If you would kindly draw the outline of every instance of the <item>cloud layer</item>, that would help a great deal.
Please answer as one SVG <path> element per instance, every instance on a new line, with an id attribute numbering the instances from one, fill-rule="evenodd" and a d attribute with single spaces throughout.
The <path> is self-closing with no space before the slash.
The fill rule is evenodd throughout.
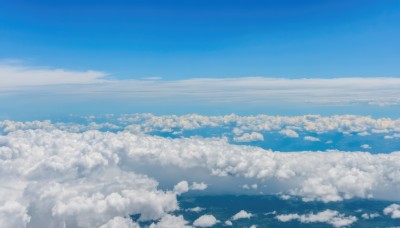
<path id="1" fill-rule="evenodd" d="M 326 104 L 341 105 L 346 104 L 395 105 L 400 105 L 400 78 L 306 78 L 296 79 L 257 77 L 227 78 L 197 78 L 181 80 L 128 80 L 106 79 L 106 73 L 95 71 L 75 71 L 60 69 L 42 68 L 2 63 L 0 67 L 0 90 L 7 91 L 11 90 L 30 94 L 38 92 L 67 95 L 76 94 L 83 98 L 99 99 L 106 98 L 135 100 L 136 102 L 143 101 L 194 101 L 211 104 L 219 103 L 224 104 L 232 103 L 241 104 L 253 104 L 257 105 L 264 104 Z"/>

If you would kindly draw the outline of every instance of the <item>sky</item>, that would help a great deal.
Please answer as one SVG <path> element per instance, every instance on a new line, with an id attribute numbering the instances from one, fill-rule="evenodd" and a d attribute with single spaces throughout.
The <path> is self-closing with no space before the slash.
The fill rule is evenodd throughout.
<path id="1" fill-rule="evenodd" d="M 323 1 L 297 1 L 293 0 L 273 1 L 142 1 L 26 1 L 16 0 L 14 1 L 1 1 L 0 18 L 0 58 L 22 60 L 34 65 L 77 70 L 91 69 L 108 72 L 111 77 L 124 79 L 128 78 L 161 77 L 167 79 L 177 79 L 199 77 L 237 77 L 254 76 L 277 77 L 383 77 L 400 76 L 398 71 L 400 28 L 400 3 L 395 0 L 369 1 L 353 0 Z"/>
<path id="2" fill-rule="evenodd" d="M 347 0 L 331 1 L 206 1 L 26 1 L 16 0 L 12 1 L 1 1 L 0 20 L 0 101 L 3 105 L 0 114 L 1 118 L 25 118 L 35 115 L 42 118 L 72 113 L 118 113 L 149 112 L 161 114 L 187 113 L 220 114 L 236 113 L 243 114 L 304 114 L 320 112 L 328 114 L 366 114 L 380 116 L 399 114 L 397 89 L 400 81 L 394 80 L 383 84 L 391 88 L 382 88 L 381 83 L 365 82 L 366 78 L 387 78 L 396 79 L 400 77 L 398 63 L 400 56 L 400 3 L 394 0 L 372 1 Z M 295 87 L 297 79 L 329 79 L 321 84 L 305 81 L 305 92 Z M 290 88 L 281 91 L 281 83 L 265 83 L 270 78 L 286 80 Z M 336 78 L 354 78 L 347 83 L 362 84 L 361 88 L 346 87 Z M 199 78 L 227 80 L 202 82 Z M 259 83 L 266 87 L 254 89 Z M 333 85 L 326 89 L 323 84 Z M 206 94 L 215 94 L 212 99 Z M 242 85 L 239 89 L 234 83 Z M 252 97 L 247 91 L 253 91 Z M 315 97 L 322 98 L 315 102 Z"/>
<path id="3" fill-rule="evenodd" d="M 186 0 L 182 1 L 120 0 L 56 0 L 0 0 L 0 228 L 73 227 L 163 228 L 236 227 L 394 227 L 400 225 L 400 53 L 400 0 L 263 0 Z"/>

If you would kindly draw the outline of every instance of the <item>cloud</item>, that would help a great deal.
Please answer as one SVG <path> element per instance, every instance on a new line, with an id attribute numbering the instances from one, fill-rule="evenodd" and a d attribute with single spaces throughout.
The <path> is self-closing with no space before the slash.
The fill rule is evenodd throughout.
<path id="1" fill-rule="evenodd" d="M 372 78 L 368 77 L 350 78 L 303 78 L 299 79 L 279 78 L 255 77 L 229 78 L 196 78 L 181 80 L 160 80 L 156 77 L 144 78 L 137 80 L 128 80 L 106 79 L 107 74 L 99 71 L 78 71 L 40 67 L 26 66 L 22 64 L 12 64 L 3 62 L 0 66 L 0 88 L 6 88 L 21 92 L 35 93 L 39 91 L 54 94 L 61 94 L 66 95 L 77 94 L 81 97 L 88 97 L 100 100 L 111 97 L 115 99 L 126 98 L 136 102 L 143 101 L 183 101 L 195 101 L 208 104 L 227 104 L 231 103 L 251 105 L 270 104 L 329 104 L 333 105 L 352 104 L 361 104 L 387 106 L 388 105 L 400 105 L 400 94 L 399 90 L 400 78 Z M 26 86 L 40 87 L 42 88 L 26 88 Z"/>
<path id="2" fill-rule="evenodd" d="M 371 146 L 367 144 L 362 144 L 360 147 L 364 149 L 371 149 Z"/>
<path id="3" fill-rule="evenodd" d="M 315 214 L 313 213 L 303 215 L 295 214 L 289 214 L 277 215 L 276 218 L 277 219 L 282 222 L 288 222 L 293 220 L 297 220 L 302 223 L 316 223 L 314 222 L 327 223 L 332 225 L 335 227 L 343 227 L 348 226 L 357 221 L 357 218 L 354 216 L 345 216 L 344 214 L 340 214 L 338 211 L 330 210 L 329 209 Z"/>
<path id="4" fill-rule="evenodd" d="M 288 137 L 293 138 L 297 138 L 299 137 L 298 133 L 290 129 L 284 129 L 278 132 L 280 133 L 280 134 L 285 136 Z"/>
<path id="5" fill-rule="evenodd" d="M 314 142 L 320 141 L 320 139 L 316 137 L 310 136 L 306 136 L 305 135 L 304 140 Z"/>
<path id="6" fill-rule="evenodd" d="M 399 199 L 397 192 L 400 181 L 400 177 L 394 167 L 399 167 L 400 158 L 400 151 L 386 154 L 373 154 L 362 152 L 321 151 L 307 152 L 276 152 L 255 147 L 232 145 L 225 139 L 207 138 L 180 138 L 174 139 L 142 134 L 132 134 L 126 131 L 114 133 L 109 132 L 89 131 L 77 133 L 50 129 L 45 130 L 41 129 L 33 130 L 14 131 L 0 137 L 0 170 L 8 179 L 4 178 L 3 185 L 16 187 L 13 181 L 30 179 L 35 180 L 62 181 L 61 177 L 70 177 L 73 181 L 75 177 L 91 175 L 107 168 L 124 169 L 119 175 L 132 175 L 127 167 L 135 168 L 139 164 L 146 166 L 153 166 L 160 170 L 164 167 L 174 167 L 185 170 L 196 168 L 215 176 L 223 176 L 242 177 L 266 182 L 274 181 L 278 191 L 287 195 L 300 196 L 304 200 L 338 201 L 355 197 L 366 198 L 374 197 L 382 199 Z M 161 197 L 169 195 L 172 204 L 176 194 L 186 192 L 189 188 L 189 183 L 182 182 L 176 186 L 175 192 L 155 194 Z M 150 179 L 147 183 L 155 190 L 156 182 Z M 126 197 L 122 194 L 124 182 L 121 182 L 119 196 Z M 105 182 L 114 181 L 113 177 L 106 176 Z M 92 197 L 95 192 L 88 192 L 88 197 Z M 88 188 L 96 183 L 88 182 Z M 208 176 L 202 176 L 201 179 L 207 180 Z M 111 192 L 103 195 L 107 197 Z M 160 213 L 155 213 L 152 217 Z"/>
<path id="7" fill-rule="evenodd" d="M 197 213 L 202 211 L 206 209 L 204 208 L 199 207 L 196 207 L 192 208 L 186 209 L 186 211 L 195 212 Z"/>
<path id="8" fill-rule="evenodd" d="M 259 141 L 263 141 L 264 139 L 263 135 L 257 132 L 253 132 L 251 133 L 244 133 L 243 135 L 236 137 L 234 137 L 234 141 L 239 142 L 246 142 Z"/>
<path id="9" fill-rule="evenodd" d="M 168 214 L 167 214 L 157 223 L 152 223 L 149 228 L 191 228 L 192 226 L 186 224 L 190 223 L 184 219 L 182 215 L 176 216 Z"/>
<path id="10" fill-rule="evenodd" d="M 8 64 L 0 63 L 0 89 L 13 89 L 30 86 L 60 85 L 65 84 L 89 84 L 106 82 L 105 78 L 106 74 L 102 72 L 89 70 L 90 71 L 74 71 L 61 69 L 57 69 L 41 67 L 36 67 L 26 66 L 19 64 Z"/>
<path id="11" fill-rule="evenodd" d="M 216 219 L 213 215 L 202 215 L 202 216 L 196 219 L 193 223 L 194 226 L 199 227 L 211 227 L 220 222 L 220 221 Z"/>
<path id="12" fill-rule="evenodd" d="M 252 214 L 247 212 L 243 210 L 240 211 L 234 215 L 232 216 L 232 220 L 235 221 L 235 220 L 247 218 L 248 219 L 253 216 Z"/>
<path id="13" fill-rule="evenodd" d="M 167 138 L 126 131 L 102 132 L 95 130 L 78 130 L 72 125 L 53 124 L 49 122 L 20 122 L 6 121 L 1 123 L 0 146 L 0 206 L 0 227 L 19 226 L 25 224 L 38 227 L 47 227 L 51 224 L 73 226 L 99 226 L 107 223 L 118 217 L 140 214 L 139 221 L 155 221 L 179 209 L 177 196 L 191 189 L 203 189 L 207 182 L 217 186 L 218 182 L 209 182 L 213 178 L 231 178 L 239 181 L 233 185 L 239 191 L 244 182 L 251 183 L 263 192 L 264 185 L 274 184 L 275 193 L 301 197 L 304 201 L 317 200 L 328 202 L 354 198 L 354 197 L 399 200 L 400 177 L 397 169 L 400 165 L 400 151 L 384 154 L 374 154 L 363 152 L 329 151 L 276 152 L 255 147 L 229 144 L 227 138 Z M 158 174 L 175 168 L 180 173 L 192 175 L 191 171 L 196 170 L 196 178 L 204 181 L 190 184 L 178 175 L 172 191 L 159 189 L 158 184 L 162 177 L 157 180 L 145 175 L 156 166 Z M 396 218 L 396 206 L 385 208 L 387 214 Z"/>
<path id="14" fill-rule="evenodd" d="M 110 220 L 105 224 L 102 225 L 98 228 L 140 228 L 139 224 L 135 223 L 129 218 L 118 217 L 114 217 L 114 218 Z"/>
<path id="15" fill-rule="evenodd" d="M 191 190 L 199 190 L 201 191 L 207 189 L 208 185 L 203 182 L 199 183 L 195 182 L 194 181 L 190 187 Z"/>
<path id="16" fill-rule="evenodd" d="M 400 217 L 400 205 L 396 204 L 391 204 L 390 206 L 386 207 L 383 211 L 383 212 L 385 215 L 389 215 L 391 218 L 395 219 L 399 219 Z"/>
<path id="17" fill-rule="evenodd" d="M 361 216 L 362 218 L 367 219 L 372 219 L 376 218 L 380 216 L 378 213 L 373 213 L 367 214 L 369 213 L 363 213 Z"/>
<path id="18" fill-rule="evenodd" d="M 180 182 L 174 186 L 174 192 L 179 195 L 181 194 L 189 191 L 189 185 L 187 181 L 182 181 Z"/>

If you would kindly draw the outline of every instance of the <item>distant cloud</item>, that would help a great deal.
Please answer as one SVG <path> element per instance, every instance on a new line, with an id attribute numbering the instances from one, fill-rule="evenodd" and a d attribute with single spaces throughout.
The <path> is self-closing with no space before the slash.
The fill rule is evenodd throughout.
<path id="1" fill-rule="evenodd" d="M 385 215 L 389 215 L 391 218 L 396 219 L 400 219 L 400 205 L 398 204 L 391 204 L 390 206 L 386 207 L 383 211 L 383 212 Z"/>
<path id="2" fill-rule="evenodd" d="M 306 136 L 305 135 L 304 140 L 309 141 L 315 142 L 320 141 L 320 139 L 316 137 L 310 136 Z"/>
<path id="3" fill-rule="evenodd" d="M 217 103 L 226 104 L 232 103 L 250 105 L 291 103 L 289 104 L 329 104 L 333 105 L 354 104 L 362 104 L 386 106 L 400 104 L 400 78 L 303 78 L 299 79 L 279 78 L 255 77 L 227 78 L 193 78 L 181 80 L 164 80 L 158 77 L 145 77 L 138 80 L 129 80 L 107 79 L 107 73 L 96 71 L 78 71 L 40 67 L 26 66 L 22 64 L 8 63 L 3 62 L 0 66 L 0 90 L 12 90 L 16 92 L 32 93 L 42 91 L 49 93 L 66 95 L 71 94 L 79 94 L 80 96 L 101 99 L 105 97 L 110 97 L 114 99 L 129 98 L 134 101 L 156 101 L 163 100 L 174 101 L 199 102 L 213 104 Z"/>
<path id="4" fill-rule="evenodd" d="M 327 223 L 332 225 L 335 227 L 346 227 L 357 221 L 357 218 L 354 216 L 345 216 L 344 214 L 340 214 L 338 211 L 330 210 L 329 209 L 315 214 L 313 213 L 303 215 L 295 214 L 289 214 L 277 215 L 276 217 L 279 221 L 284 222 L 288 222 L 293 220 L 297 220 L 302 223 L 316 223 L 314 222 Z"/>
<path id="5" fill-rule="evenodd" d="M 216 219 L 213 215 L 202 215 L 202 216 L 196 219 L 193 223 L 194 226 L 199 227 L 211 227 L 220 222 L 220 221 Z"/>
<path id="6" fill-rule="evenodd" d="M 30 86 L 62 85 L 65 84 L 89 84 L 105 82 L 106 75 L 104 72 L 88 70 L 89 71 L 73 71 L 69 70 L 39 67 L 26 66 L 19 64 L 5 64 L 0 62 L 0 89 L 12 89 Z"/>
<path id="7" fill-rule="evenodd" d="M 252 217 L 254 215 L 250 213 L 245 211 L 246 210 L 242 210 L 240 211 L 234 215 L 232 216 L 232 220 L 234 221 L 240 219 L 248 219 Z"/>

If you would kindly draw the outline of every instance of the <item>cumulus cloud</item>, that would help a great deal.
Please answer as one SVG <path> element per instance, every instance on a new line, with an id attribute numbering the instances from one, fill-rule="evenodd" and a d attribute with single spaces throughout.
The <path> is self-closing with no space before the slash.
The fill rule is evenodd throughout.
<path id="1" fill-rule="evenodd" d="M 186 211 L 195 212 L 197 213 L 202 211 L 206 209 L 204 208 L 199 207 L 196 207 L 192 208 L 186 209 Z"/>
<path id="2" fill-rule="evenodd" d="M 297 138 L 299 137 L 298 133 L 290 129 L 284 129 L 278 132 L 280 133 L 280 134 L 285 136 L 288 137 L 293 138 Z"/>
<path id="3" fill-rule="evenodd" d="M 239 142 L 246 142 L 259 141 L 263 141 L 264 139 L 263 135 L 257 132 L 253 132 L 251 133 L 244 133 L 244 134 L 240 136 L 234 137 L 234 141 Z"/>
<path id="4" fill-rule="evenodd" d="M 160 221 L 156 223 L 152 223 L 149 228 L 192 228 L 192 226 L 188 225 L 189 222 L 185 220 L 183 216 L 182 215 L 176 216 L 168 214 L 164 216 L 163 216 L 161 220 Z"/>
<path id="5" fill-rule="evenodd" d="M 302 223 L 313 223 L 317 222 L 322 223 L 327 223 L 332 225 L 336 227 L 343 227 L 348 226 L 357 221 L 357 218 L 354 216 L 347 216 L 343 214 L 341 214 L 337 211 L 331 210 L 326 210 L 315 214 L 313 213 L 306 214 L 302 215 L 296 214 L 287 214 L 277 215 L 276 218 L 277 219 L 282 222 L 288 222 L 293 220 L 297 220 Z"/>
<path id="6" fill-rule="evenodd" d="M 99 228 L 140 228 L 139 224 L 133 222 L 130 218 L 116 217 L 112 219 L 105 224 L 101 225 Z"/>
<path id="7" fill-rule="evenodd" d="M 367 144 L 362 144 L 360 147 L 364 149 L 371 149 L 371 146 Z"/>
<path id="8" fill-rule="evenodd" d="M 396 169 L 391 168 L 400 166 L 399 152 L 374 155 L 369 153 L 332 151 L 328 152 L 305 152 L 291 153 L 275 152 L 254 147 L 231 145 L 224 139 L 182 138 L 175 139 L 144 135 L 137 135 L 126 132 L 113 133 L 109 132 L 88 131 L 81 133 L 74 133 L 58 130 L 38 130 L 15 131 L 0 137 L 1 144 L 0 151 L 1 164 L 0 168 L 3 174 L 17 178 L 29 177 L 33 180 L 45 178 L 49 179 L 63 177 L 70 177 L 73 181 L 76 177 L 88 175 L 105 167 L 120 169 L 119 167 L 131 163 L 150 164 L 157 165 L 161 170 L 163 166 L 174 166 L 182 169 L 199 168 L 206 170 L 212 175 L 221 176 L 235 176 L 258 179 L 263 181 L 276 180 L 284 184 L 279 190 L 287 194 L 299 196 L 306 200 L 336 201 L 355 197 L 368 198 L 372 196 L 380 198 L 393 199 L 398 199 L 397 191 L 400 181 L 400 177 Z M 189 188 L 189 183 L 182 182 L 176 186 L 175 192 L 165 194 L 174 194 L 186 192 Z M 150 186 L 155 187 L 157 182 L 151 182 Z M 3 186 L 8 182 L 3 181 Z M 120 175 L 126 175 L 125 171 Z"/>
<path id="9" fill-rule="evenodd" d="M 234 215 L 232 216 L 232 220 L 234 221 L 240 219 L 246 219 L 244 218 L 248 219 L 253 216 L 252 214 L 247 212 L 243 210 L 240 211 Z"/>
<path id="10" fill-rule="evenodd" d="M 180 182 L 174 186 L 174 192 L 179 195 L 181 194 L 189 191 L 189 185 L 187 181 L 182 181 Z"/>
<path id="11" fill-rule="evenodd" d="M 391 204 L 390 206 L 386 207 L 383 211 L 383 212 L 385 215 L 389 215 L 391 218 L 395 219 L 399 219 L 400 217 L 400 205 L 396 204 Z"/>
<path id="12" fill-rule="evenodd" d="M 252 183 L 274 181 L 278 192 L 290 195 L 299 196 L 304 200 L 338 201 L 355 197 L 367 198 L 374 197 L 395 200 L 399 200 L 400 175 L 396 167 L 400 166 L 400 151 L 386 154 L 373 154 L 362 152 L 343 152 L 339 151 L 319 152 L 301 152 L 283 153 L 254 147 L 229 144 L 228 139 L 194 137 L 173 139 L 147 135 L 142 133 L 134 134 L 128 131 L 112 132 L 102 132 L 94 130 L 82 131 L 71 131 L 67 128 L 46 122 L 26 123 L 9 122 L 2 122 L 3 129 L 9 129 L 0 135 L 0 171 L 2 180 L 0 184 L 0 226 L 7 227 L 28 224 L 32 226 L 47 227 L 51 224 L 73 226 L 99 226 L 111 222 L 114 218 L 140 214 L 139 221 L 150 221 L 157 220 L 179 208 L 176 196 L 192 189 L 202 189 L 207 185 L 203 182 L 189 185 L 188 181 L 181 181 L 170 191 L 158 189 L 158 181 L 145 175 L 139 174 L 141 170 L 137 165 L 148 166 L 152 165 L 162 172 L 165 167 L 175 167 L 182 171 L 193 169 L 201 170 L 204 175 L 201 179 L 208 182 L 206 175 L 250 178 Z M 391 212 L 389 207 L 385 214 L 396 217 L 396 212 Z M 392 211 L 398 210 L 392 205 Z"/>
<path id="13" fill-rule="evenodd" d="M 228 226 L 232 226 L 233 225 L 232 221 L 228 220 L 226 220 L 224 224 Z"/>
<path id="14" fill-rule="evenodd" d="M 309 141 L 315 142 L 320 141 L 320 139 L 316 137 L 310 136 L 306 136 L 305 135 L 304 140 Z"/>
<path id="15" fill-rule="evenodd" d="M 203 182 L 199 183 L 195 182 L 194 181 L 190 187 L 191 190 L 199 190 L 201 191 L 207 189 L 208 185 Z"/>
<path id="16" fill-rule="evenodd" d="M 361 216 L 362 218 L 367 219 L 372 219 L 376 218 L 380 216 L 378 213 L 363 213 Z"/>
<path id="17" fill-rule="evenodd" d="M 199 227 L 211 227 L 218 223 L 219 223 L 219 219 L 218 221 L 213 215 L 202 215 L 202 216 L 196 219 L 193 223 L 194 226 Z"/>

